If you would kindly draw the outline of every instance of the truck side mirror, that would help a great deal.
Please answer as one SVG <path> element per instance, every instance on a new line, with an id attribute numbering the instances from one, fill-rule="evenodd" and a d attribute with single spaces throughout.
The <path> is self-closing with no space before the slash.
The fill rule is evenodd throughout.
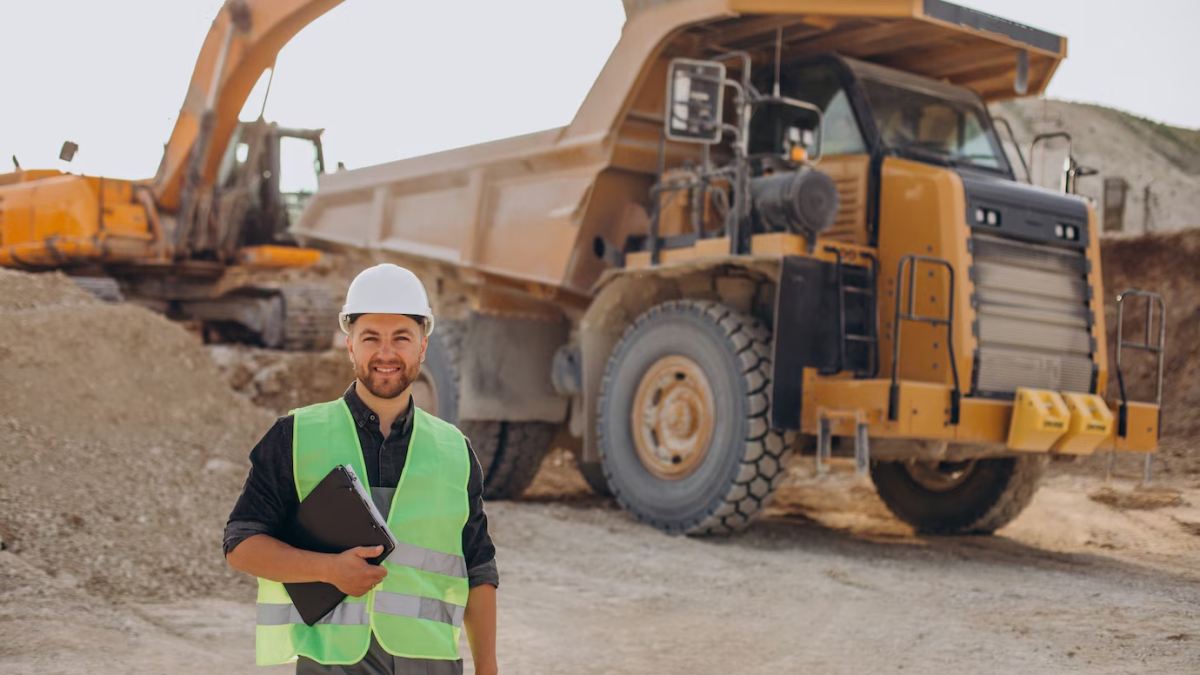
<path id="1" fill-rule="evenodd" d="M 1074 166 L 1072 137 L 1067 132 L 1054 132 L 1036 135 L 1031 143 L 1029 155 L 1029 165 L 1031 184 L 1062 193 L 1070 193 L 1073 166 Z"/>
<path id="2" fill-rule="evenodd" d="M 726 69 L 723 63 L 685 59 L 673 59 L 669 66 L 667 82 L 667 108 L 665 122 L 665 134 L 668 139 L 676 141 L 706 144 L 717 144 L 722 138 L 723 97 Z"/>

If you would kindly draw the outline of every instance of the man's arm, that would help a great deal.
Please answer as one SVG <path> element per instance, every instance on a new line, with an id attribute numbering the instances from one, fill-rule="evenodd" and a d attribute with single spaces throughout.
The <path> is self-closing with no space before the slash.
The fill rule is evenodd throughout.
<path id="1" fill-rule="evenodd" d="M 248 455 L 251 465 L 241 493 L 230 514 L 225 529 L 223 546 L 226 557 L 245 540 L 260 534 L 276 536 L 294 516 L 299 500 L 295 491 L 292 464 L 292 438 L 294 421 L 290 415 L 278 419 Z"/>
<path id="2" fill-rule="evenodd" d="M 498 670 L 496 658 L 496 597 L 499 580 L 495 560 L 495 549 L 489 533 L 482 495 L 483 491 L 483 472 L 468 439 L 467 446 L 471 466 L 468 481 L 469 516 L 463 531 L 463 549 L 467 564 L 470 589 L 464 616 L 464 623 L 477 675 L 495 675 Z"/>
<path id="3" fill-rule="evenodd" d="M 382 546 L 358 547 L 337 555 L 317 553 L 294 548 L 268 535 L 260 534 L 245 539 L 226 556 L 231 567 L 254 576 L 284 583 L 326 582 L 334 585 L 351 597 L 361 597 L 382 581 L 388 575 L 383 566 L 372 565 L 366 561 L 382 554 Z"/>
<path id="4" fill-rule="evenodd" d="M 251 466 L 241 494 L 228 519 L 224 539 L 225 558 L 233 568 L 255 576 L 284 583 L 322 581 L 332 583 L 349 595 L 360 597 L 381 581 L 387 575 L 382 566 L 371 566 L 364 560 L 381 554 L 379 547 L 353 549 L 338 555 L 322 554 L 295 549 L 274 537 L 294 516 L 299 500 L 295 492 L 292 462 L 293 417 L 280 417 L 250 453 Z"/>
<path id="5" fill-rule="evenodd" d="M 483 472 L 468 438 L 467 443 L 470 465 L 467 488 L 469 505 L 468 519 L 463 528 L 462 545 L 468 570 L 469 585 L 473 588 L 483 584 L 488 584 L 498 588 L 499 578 L 495 560 L 495 548 L 488 530 L 487 516 L 484 511 L 483 490 Z"/>
<path id="6" fill-rule="evenodd" d="M 488 583 L 471 588 L 463 619 L 471 651 L 476 675 L 495 675 L 499 672 L 496 657 L 496 587 Z"/>

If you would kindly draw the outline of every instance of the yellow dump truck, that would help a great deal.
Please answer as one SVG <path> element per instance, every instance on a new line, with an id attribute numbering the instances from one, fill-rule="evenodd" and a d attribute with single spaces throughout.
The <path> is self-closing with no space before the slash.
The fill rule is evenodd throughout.
<path id="1" fill-rule="evenodd" d="M 573 121 L 564 128 L 322 177 L 318 193 L 292 231 L 299 239 L 372 252 L 418 270 L 433 294 L 440 322 L 426 396 L 475 438 L 492 495 L 516 494 L 528 483 L 551 443 L 575 443 L 586 479 L 642 521 L 668 532 L 721 533 L 744 527 L 767 503 L 796 451 L 814 454 L 820 467 L 834 456 L 852 457 L 894 513 L 922 532 L 991 532 L 1012 520 L 1030 502 L 1049 457 L 1107 451 L 1152 453 L 1157 447 L 1160 404 L 1110 394 L 1097 219 L 1085 199 L 1020 183 L 986 104 L 1044 90 L 1066 52 L 1065 38 L 938 0 L 629 0 L 622 38 Z M 1161 318 L 1145 340 L 1118 344 L 1162 354 Z"/>
<path id="2" fill-rule="evenodd" d="M 239 124 L 238 116 L 254 86 L 283 46 L 299 31 L 343 0 L 229 0 L 218 14 L 202 46 L 185 99 L 155 179 L 138 181 L 74 175 L 55 170 L 17 170 L 0 176 L 0 266 L 34 271 L 63 270 L 99 297 L 111 300 L 128 299 L 178 319 L 198 322 L 210 339 L 254 342 L 269 347 L 300 349 L 329 347 L 340 302 L 321 285 L 284 281 L 268 270 L 304 269 L 319 261 L 319 251 L 298 249 L 286 231 L 310 193 L 287 190 L 289 167 L 280 159 L 287 149 L 309 154 L 311 166 L 302 168 L 313 184 L 324 169 L 319 130 L 288 129 L 262 120 Z M 78 146 L 67 142 L 60 157 L 70 162 Z"/>

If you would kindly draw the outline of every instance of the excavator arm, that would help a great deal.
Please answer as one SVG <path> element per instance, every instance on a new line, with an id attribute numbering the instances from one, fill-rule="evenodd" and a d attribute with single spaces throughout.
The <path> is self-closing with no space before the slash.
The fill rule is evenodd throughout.
<path id="1" fill-rule="evenodd" d="M 165 151 L 152 187 L 154 200 L 162 212 L 180 212 L 181 220 L 187 220 L 188 202 L 198 190 L 215 183 L 222 152 L 238 124 L 238 116 L 249 94 L 263 72 L 272 66 L 279 51 L 304 27 L 341 3 L 344 0 L 228 0 L 214 21 L 201 49 L 183 105 Z"/>

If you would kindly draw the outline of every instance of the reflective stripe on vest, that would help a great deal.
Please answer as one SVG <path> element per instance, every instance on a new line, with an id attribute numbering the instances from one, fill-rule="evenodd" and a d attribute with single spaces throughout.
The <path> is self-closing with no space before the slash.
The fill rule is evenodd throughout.
<path id="1" fill-rule="evenodd" d="M 380 591 L 376 591 L 374 601 L 374 611 L 378 613 L 426 620 L 449 624 L 454 626 L 461 627 L 465 609 L 461 606 L 426 597 Z"/>
<path id="2" fill-rule="evenodd" d="M 465 608 L 431 598 L 378 591 L 375 595 L 374 611 L 390 615 L 435 621 L 461 627 Z M 304 620 L 295 606 L 290 603 L 274 604 L 261 602 L 257 607 L 257 624 L 265 626 L 292 624 L 304 624 Z M 370 625 L 366 603 L 341 603 L 315 625 Z"/>
<path id="3" fill-rule="evenodd" d="M 387 562 L 397 565 L 409 567 L 425 571 L 464 579 L 468 577 L 466 562 L 463 556 L 442 553 L 398 541 L 396 548 L 386 559 Z"/>
<path id="4" fill-rule="evenodd" d="M 462 552 L 462 530 L 470 511 L 466 485 L 471 465 L 462 434 L 454 427 L 415 408 L 408 455 L 386 519 L 399 544 L 383 563 L 389 574 L 381 584 L 362 598 L 348 598 L 313 627 L 305 625 L 282 584 L 259 578 L 257 660 L 260 665 L 282 664 L 302 655 L 329 666 L 358 663 L 368 651 L 372 631 L 383 649 L 398 657 L 455 660 L 469 587 L 465 559 Z M 301 500 L 337 465 L 349 465 L 365 480 L 367 475 L 353 418 L 344 401 L 340 400 L 294 411 L 293 466 L 297 493 Z"/>
<path id="5" fill-rule="evenodd" d="M 259 603 L 257 607 L 257 624 L 267 626 L 305 623 L 296 607 L 290 603 L 279 604 Z M 316 625 L 370 625 L 369 617 L 366 603 L 341 603 L 322 619 L 318 621 Z"/>

